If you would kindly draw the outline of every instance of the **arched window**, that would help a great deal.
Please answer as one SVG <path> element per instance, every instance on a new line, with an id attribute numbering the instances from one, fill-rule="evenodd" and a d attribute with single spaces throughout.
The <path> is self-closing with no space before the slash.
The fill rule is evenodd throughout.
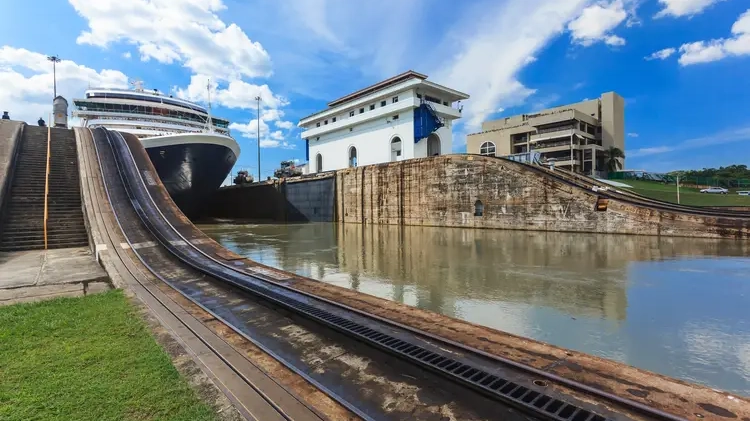
<path id="1" fill-rule="evenodd" d="M 357 167 L 357 152 L 356 147 L 352 146 L 349 149 L 349 156 L 348 158 L 349 162 L 349 166 L 350 168 Z"/>
<path id="2" fill-rule="evenodd" d="M 496 156 L 495 154 L 496 148 L 495 144 L 492 142 L 485 142 L 481 144 L 480 149 L 480 153 L 481 155 L 490 156 Z"/>
<path id="3" fill-rule="evenodd" d="M 441 152 L 440 147 L 440 139 L 437 135 L 433 133 L 428 136 L 427 143 L 427 155 L 428 157 L 440 155 Z"/>
<path id="4" fill-rule="evenodd" d="M 322 156 L 319 152 L 316 156 L 316 172 L 322 172 L 323 164 Z"/>
<path id="5" fill-rule="evenodd" d="M 483 216 L 484 208 L 484 206 L 481 200 L 477 200 L 474 204 L 475 212 L 474 211 L 474 216 Z"/>
<path id="6" fill-rule="evenodd" d="M 394 137 L 391 141 L 391 161 L 397 161 L 402 159 L 402 142 L 400 138 L 398 137 Z"/>

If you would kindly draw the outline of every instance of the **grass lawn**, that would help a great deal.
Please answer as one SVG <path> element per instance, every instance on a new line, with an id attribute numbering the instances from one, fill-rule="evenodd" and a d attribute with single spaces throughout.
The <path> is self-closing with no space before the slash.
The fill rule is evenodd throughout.
<path id="1" fill-rule="evenodd" d="M 214 420 L 216 416 L 210 407 L 201 401 L 173 366 L 169 357 L 152 337 L 148 328 L 137 312 L 119 290 L 80 298 L 64 298 L 38 303 L 0 307 L 0 420 L 68 420 L 174 420 Z"/>
<path id="2" fill-rule="evenodd" d="M 750 196 L 741 196 L 736 193 L 736 190 L 730 189 L 729 193 L 725 195 L 717 194 L 703 194 L 698 191 L 701 189 L 680 186 L 680 204 L 695 206 L 750 206 Z M 674 184 L 663 184 L 658 182 L 634 180 L 614 180 L 633 186 L 631 191 L 650 198 L 670 202 L 677 203 L 676 188 Z"/>

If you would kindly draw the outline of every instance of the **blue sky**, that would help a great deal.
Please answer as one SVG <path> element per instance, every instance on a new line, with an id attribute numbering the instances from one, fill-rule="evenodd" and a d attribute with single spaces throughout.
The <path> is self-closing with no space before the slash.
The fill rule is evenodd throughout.
<path id="1" fill-rule="evenodd" d="M 263 177 L 270 175 L 281 159 L 304 159 L 304 144 L 295 125 L 300 118 L 325 107 L 328 101 L 411 68 L 428 75 L 431 80 L 471 94 L 454 134 L 454 152 L 464 152 L 466 133 L 476 132 L 483 120 L 591 98 L 613 89 L 626 99 L 626 151 L 628 168 L 656 171 L 747 163 L 750 139 L 750 3 L 745 0 L 481 0 L 458 2 L 446 0 L 380 0 L 372 3 L 343 0 L 68 0 L 42 0 L 34 2 L 6 2 L 0 18 L 0 106 L 15 118 L 33 121 L 48 113 L 52 87 L 51 67 L 43 56 L 56 53 L 65 60 L 58 65 L 58 92 L 69 98 L 80 97 L 87 86 L 126 86 L 132 77 L 143 80 L 147 88 L 156 88 L 198 101 L 205 101 L 207 79 L 213 82 L 214 113 L 236 123 L 231 127 L 243 150 L 237 165 L 257 173 L 255 95 L 263 96 L 261 135 Z"/>

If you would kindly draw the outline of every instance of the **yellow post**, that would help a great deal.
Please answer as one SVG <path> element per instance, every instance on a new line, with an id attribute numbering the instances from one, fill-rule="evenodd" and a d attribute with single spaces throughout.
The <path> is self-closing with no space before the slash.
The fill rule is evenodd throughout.
<path id="1" fill-rule="evenodd" d="M 44 246 L 47 250 L 47 232 L 48 210 L 48 204 L 49 182 L 50 167 L 51 145 L 51 119 L 52 115 L 50 113 L 50 120 L 48 120 L 48 133 L 47 156 L 46 166 L 45 185 L 44 210 Z"/>

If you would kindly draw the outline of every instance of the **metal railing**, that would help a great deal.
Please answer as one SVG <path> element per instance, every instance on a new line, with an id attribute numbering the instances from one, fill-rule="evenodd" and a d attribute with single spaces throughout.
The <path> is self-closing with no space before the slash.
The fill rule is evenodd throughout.
<path id="1" fill-rule="evenodd" d="M 46 160 L 45 188 L 44 205 L 44 219 L 43 223 L 44 241 L 44 245 L 45 251 L 48 247 L 48 205 L 49 183 L 50 166 L 51 148 L 51 126 L 48 125 L 47 153 Z M 52 124 L 52 116 L 50 115 L 48 122 Z"/>

